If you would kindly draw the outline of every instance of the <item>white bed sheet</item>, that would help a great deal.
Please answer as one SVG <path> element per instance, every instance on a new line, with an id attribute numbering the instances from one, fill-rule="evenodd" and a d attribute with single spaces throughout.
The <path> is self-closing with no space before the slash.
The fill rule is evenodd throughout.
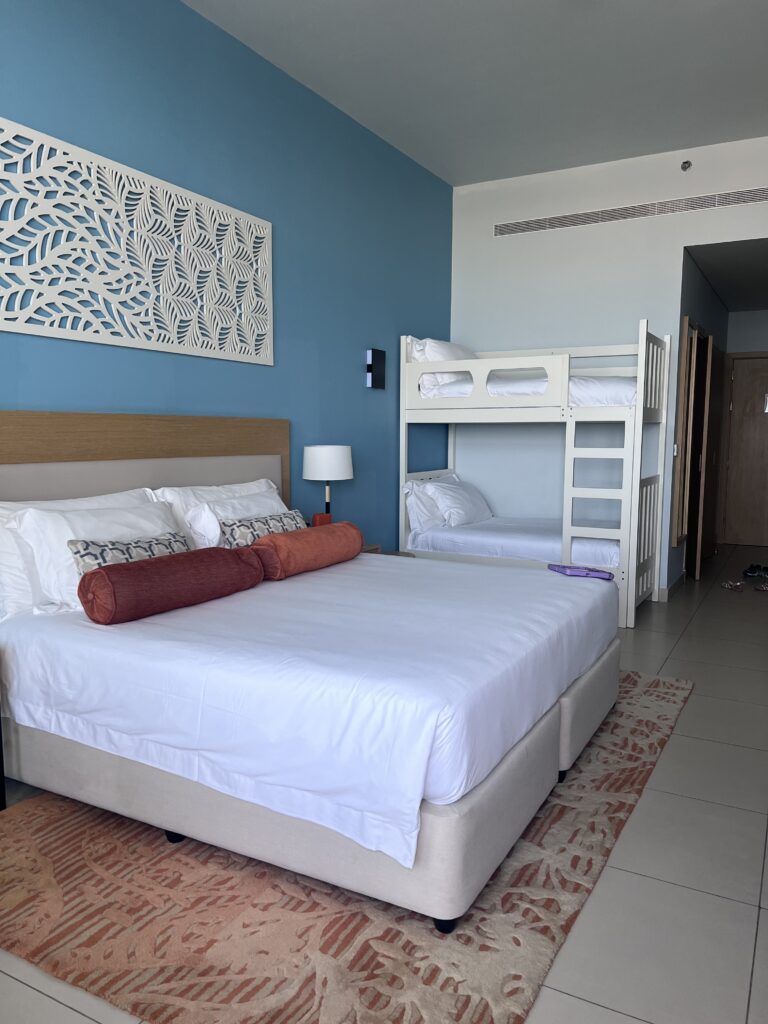
<path id="1" fill-rule="evenodd" d="M 637 398 L 637 382 L 635 377 L 607 376 L 598 377 L 582 376 L 571 376 L 569 384 L 569 405 L 574 406 L 634 406 Z M 511 376 L 503 371 L 496 371 L 489 374 L 487 385 L 488 394 L 492 397 L 515 397 L 540 395 L 546 390 L 547 376 L 530 375 L 525 377 Z M 419 384 L 422 397 L 429 399 L 466 397 L 471 393 L 473 386 L 470 373 L 466 373 L 465 379 L 435 384 Z"/>
<path id="2" fill-rule="evenodd" d="M 9 712 L 16 721 L 195 780 L 220 791 L 335 829 L 368 848 L 385 852 L 407 867 L 413 865 L 421 799 L 450 804 L 479 783 L 614 638 L 617 622 L 616 586 L 591 579 L 568 579 L 544 572 L 361 554 L 356 560 L 195 607 L 113 627 L 99 627 L 76 610 L 48 616 L 23 614 L 0 624 L 0 641 Z"/>
<path id="3" fill-rule="evenodd" d="M 484 521 L 457 527 L 440 526 L 421 532 L 412 530 L 407 546 L 412 550 L 503 558 L 514 558 L 559 563 L 562 559 L 562 523 L 560 519 L 495 517 Z M 589 538 L 574 538 L 572 546 L 572 560 L 574 564 L 614 568 L 619 565 L 619 543 L 615 539 Z M 612 524 L 596 522 L 589 525 L 608 526 Z"/>

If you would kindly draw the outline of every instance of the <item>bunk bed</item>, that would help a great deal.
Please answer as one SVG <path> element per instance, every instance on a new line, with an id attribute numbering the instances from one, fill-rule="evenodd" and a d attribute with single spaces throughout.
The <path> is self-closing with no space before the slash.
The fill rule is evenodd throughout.
<path id="1" fill-rule="evenodd" d="M 400 461 L 400 551 L 420 557 L 493 562 L 497 564 L 545 566 L 547 561 L 586 564 L 613 572 L 619 592 L 619 626 L 634 627 L 636 607 L 649 597 L 658 601 L 661 552 L 661 531 L 670 335 L 660 338 L 649 332 L 647 320 L 641 320 L 636 343 L 603 346 L 469 353 L 456 346 L 460 359 L 425 361 L 423 342 L 410 336 L 401 337 Z M 413 530 L 408 516 L 406 488 L 409 482 L 448 479 L 455 471 L 457 430 L 462 424 L 561 423 L 565 431 L 565 446 L 562 520 L 527 522 L 503 515 L 465 527 L 440 526 L 422 533 Z M 448 455 L 446 468 L 419 472 L 408 472 L 408 427 L 413 424 L 448 425 Z M 618 460 L 621 464 L 621 486 L 576 486 L 576 462 L 583 459 Z M 578 445 L 577 430 L 582 423 L 622 424 L 624 443 L 617 447 Z M 604 499 L 617 505 L 620 514 L 609 522 L 579 520 L 574 510 L 577 499 Z M 643 475 L 644 438 L 647 463 L 655 461 L 654 471 Z"/>

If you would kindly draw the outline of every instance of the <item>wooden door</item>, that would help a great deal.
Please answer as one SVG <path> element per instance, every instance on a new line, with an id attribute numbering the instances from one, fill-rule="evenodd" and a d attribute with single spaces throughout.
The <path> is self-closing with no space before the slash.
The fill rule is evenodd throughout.
<path id="1" fill-rule="evenodd" d="M 709 385 L 705 473 L 703 501 L 703 512 L 701 532 L 701 560 L 709 558 L 716 553 L 718 541 L 718 507 L 720 484 L 720 467 L 723 460 L 721 453 L 721 439 L 723 416 L 725 401 L 725 354 L 714 345 L 711 350 L 711 368 Z"/>
<path id="2" fill-rule="evenodd" d="M 696 331 L 690 362 L 686 484 L 685 501 L 687 509 L 685 566 L 689 577 L 699 580 L 701 573 L 701 527 L 703 515 L 703 505 L 706 427 L 708 414 L 708 398 L 712 343 L 711 337 L 700 337 Z"/>
<path id="3" fill-rule="evenodd" d="M 726 541 L 733 544 L 768 545 L 768 355 L 739 357 L 734 359 L 731 391 L 730 432 L 726 493 Z"/>
<path id="4" fill-rule="evenodd" d="M 673 506 L 671 528 L 671 540 L 674 547 L 686 541 L 689 510 L 690 478 L 690 462 L 689 458 L 691 435 L 690 417 L 692 389 L 692 364 L 695 360 L 698 333 L 686 315 L 683 319 L 680 335 L 678 370 L 677 414 L 675 437 L 673 474 Z"/>

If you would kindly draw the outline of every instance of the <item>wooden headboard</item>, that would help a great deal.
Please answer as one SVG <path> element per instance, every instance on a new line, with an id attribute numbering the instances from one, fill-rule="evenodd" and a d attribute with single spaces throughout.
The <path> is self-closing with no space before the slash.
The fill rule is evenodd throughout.
<path id="1" fill-rule="evenodd" d="M 231 456 L 279 455 L 281 459 L 282 495 L 286 503 L 290 503 L 290 424 L 288 420 L 224 417 L 60 412 L 0 411 L 0 466 L 21 464 Z"/>

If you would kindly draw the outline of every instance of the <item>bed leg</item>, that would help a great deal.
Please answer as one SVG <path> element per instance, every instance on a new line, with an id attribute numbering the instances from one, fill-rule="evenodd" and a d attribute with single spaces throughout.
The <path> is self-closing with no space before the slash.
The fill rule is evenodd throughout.
<path id="1" fill-rule="evenodd" d="M 165 832 L 165 836 L 168 842 L 174 844 L 182 842 L 186 838 L 184 835 L 174 832 L 166 830 Z"/>
<path id="2" fill-rule="evenodd" d="M 443 934 L 449 934 L 453 932 L 461 918 L 447 919 L 443 919 L 433 918 L 433 924 L 437 931 Z"/>
<path id="3" fill-rule="evenodd" d="M 558 775 L 558 783 L 564 782 L 567 776 L 568 769 L 562 769 L 564 770 L 559 770 Z"/>

